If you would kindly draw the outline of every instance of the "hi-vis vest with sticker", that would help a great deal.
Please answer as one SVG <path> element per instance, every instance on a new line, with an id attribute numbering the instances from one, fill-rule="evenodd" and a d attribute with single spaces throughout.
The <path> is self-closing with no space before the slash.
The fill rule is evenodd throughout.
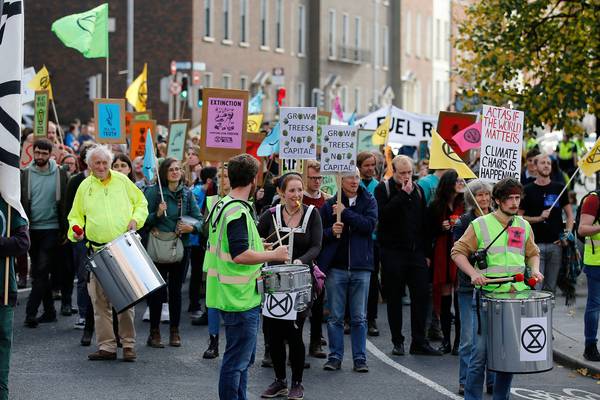
<path id="1" fill-rule="evenodd" d="M 500 278 L 513 276 L 517 274 L 525 272 L 525 249 L 526 243 L 530 235 L 530 226 L 522 217 L 516 216 L 510 228 L 522 228 L 522 237 L 518 240 L 509 243 L 509 234 L 508 230 L 503 232 L 488 250 L 487 255 L 487 260 L 488 268 L 480 271 L 484 276 L 490 278 Z M 478 241 L 478 249 L 484 249 L 497 237 L 504 228 L 492 213 L 473 220 L 472 224 Z M 483 286 L 482 289 L 486 291 L 501 292 L 509 292 L 513 286 L 518 291 L 529 290 L 528 286 L 523 282 L 514 282 L 516 283 L 491 284 Z"/>
<path id="2" fill-rule="evenodd" d="M 226 204 L 233 200 L 230 196 L 226 196 L 215 206 L 224 208 L 223 212 L 215 212 L 211 217 L 211 225 L 216 222 L 216 229 L 210 229 L 207 247 L 204 262 L 204 268 L 207 273 L 207 283 L 206 304 L 207 308 L 215 308 L 223 311 L 240 312 L 249 310 L 260 305 L 261 297 L 256 288 L 256 279 L 260 276 L 262 264 L 246 265 L 236 264 L 232 259 L 229 249 L 229 243 L 227 235 L 227 223 L 245 216 L 247 227 L 249 243 L 249 249 L 256 251 L 264 251 L 263 244 L 250 211 L 250 205 L 244 205 L 237 201 L 231 204 Z"/>

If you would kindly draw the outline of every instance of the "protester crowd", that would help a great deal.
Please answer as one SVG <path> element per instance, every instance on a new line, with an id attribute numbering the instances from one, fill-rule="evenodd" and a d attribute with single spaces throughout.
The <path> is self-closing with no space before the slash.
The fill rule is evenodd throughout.
<path id="1" fill-rule="evenodd" d="M 278 265 L 286 263 L 310 266 L 312 275 L 324 278 L 323 289 L 316 283 L 309 308 L 291 321 L 262 317 L 265 352 L 261 365 L 274 368 L 274 381 L 261 396 L 267 398 L 282 396 L 303 399 L 303 370 L 310 362 L 307 357 L 325 359 L 324 371 L 340 370 L 344 357 L 344 334 L 350 335 L 353 371 L 368 373 L 366 338 L 388 328 L 391 333 L 391 355 L 458 356 L 458 391 L 470 399 L 482 398 L 484 374 L 487 393 L 506 393 L 512 376 L 485 371 L 485 340 L 477 331 L 478 319 L 472 306 L 474 285 L 485 285 L 471 257 L 478 248 L 482 230 L 514 224 L 525 231 L 522 254 L 514 257 L 539 281 L 536 288 L 555 293 L 559 290 L 574 298 L 573 258 L 579 251 L 573 229 L 576 220 L 568 191 L 558 198 L 575 166 L 578 150 L 568 139 L 557 146 L 558 159 L 533 147 L 526 154 L 521 180 L 505 179 L 493 186 L 479 180 L 464 181 L 455 170 L 428 170 L 428 162 L 397 154 L 388 167 L 378 152 L 361 152 L 357 157 L 357 170 L 341 178 L 341 202 L 322 190 L 323 175 L 318 161 L 307 161 L 305 174 L 290 172 L 282 173 L 276 156 L 264 164 L 255 185 L 240 169 L 251 171 L 255 162 L 239 157 L 227 164 L 201 162 L 199 148 L 190 141 L 184 161 L 164 157 L 164 140 L 159 139 L 156 150 L 160 165 L 154 182 L 143 175 L 141 157 L 131 161 L 124 145 L 103 146 L 94 143 L 93 123 L 72 122 L 63 137 L 50 121 L 47 138 L 33 140 L 29 131 L 22 134 L 24 142 L 32 142 L 32 161 L 22 168 L 21 199 L 29 219 L 30 255 L 17 258 L 18 287 L 31 286 L 24 323 L 30 328 L 57 321 L 57 315 L 75 316 L 74 328 L 83 330 L 81 346 L 90 346 L 95 332 L 98 349 L 89 355 L 89 360 L 116 360 L 118 347 L 123 347 L 123 360 L 136 361 L 134 308 L 116 315 L 104 292 L 84 266 L 90 247 L 97 249 L 114 238 L 117 231 L 138 230 L 148 247 L 155 236 L 181 237 L 181 257 L 154 263 L 168 285 L 147 297 L 148 347 L 187 346 L 179 331 L 187 309 L 192 325 L 208 325 L 209 345 L 203 358 L 218 358 L 221 318 L 227 326 L 238 323 L 222 311 L 221 299 L 207 288 L 216 277 L 209 264 L 219 256 L 201 228 L 217 199 L 246 189 L 255 209 L 235 211 L 240 215 L 226 227 L 225 249 L 233 263 Z M 597 194 L 585 198 L 580 214 L 579 234 L 590 237 L 583 251 L 589 291 L 585 323 L 586 359 L 600 361 L 596 343 L 600 297 L 600 267 L 600 260 L 592 247 L 600 242 Z M 296 229 L 292 257 L 288 260 L 289 237 L 274 247 L 276 233 Z M 244 366 L 237 365 L 226 376 L 245 392 Z M 256 234 L 271 250 L 246 260 Z M 388 327 L 377 325 L 377 305 L 386 302 Z M 403 327 L 403 306 L 410 306 L 410 335 Z M 168 342 L 161 337 L 160 321 L 169 321 Z M 303 329 L 306 322 L 310 325 L 308 347 L 304 344 Z M 228 393 L 223 369 L 220 393 Z M 183 285 L 189 285 L 189 299 L 182 299 Z M 224 356 L 223 368 L 236 360 Z M 287 359 L 291 368 L 290 385 L 286 368 Z M 73 227 L 85 226 L 85 236 Z M 58 298 L 62 304 L 58 311 L 53 304 Z M 252 351 L 239 344 L 239 353 Z"/>

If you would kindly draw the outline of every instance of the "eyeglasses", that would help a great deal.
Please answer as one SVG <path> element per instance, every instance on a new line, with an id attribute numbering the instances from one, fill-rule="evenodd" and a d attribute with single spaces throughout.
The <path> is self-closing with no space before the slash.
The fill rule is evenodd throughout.
<path id="1" fill-rule="evenodd" d="M 172 167 L 174 168 L 170 168 L 169 167 L 168 172 L 177 172 L 181 171 L 181 168 L 179 167 Z"/>
<path id="2" fill-rule="evenodd" d="M 307 178 L 310 179 L 314 181 L 316 181 L 323 180 L 323 176 L 312 176 Z"/>

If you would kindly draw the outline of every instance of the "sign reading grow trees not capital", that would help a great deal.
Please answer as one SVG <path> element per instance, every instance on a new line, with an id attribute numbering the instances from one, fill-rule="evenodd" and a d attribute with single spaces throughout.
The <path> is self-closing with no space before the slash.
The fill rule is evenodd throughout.
<path id="1" fill-rule="evenodd" d="M 281 132 L 280 143 L 280 158 L 285 159 L 299 159 L 312 160 L 316 159 L 317 151 L 317 109 L 314 107 L 282 107 L 280 113 Z"/>
<path id="2" fill-rule="evenodd" d="M 322 129 L 321 169 L 324 174 L 346 173 L 354 171 L 356 167 L 357 137 L 357 128 L 355 127 L 336 125 L 324 125 Z"/>

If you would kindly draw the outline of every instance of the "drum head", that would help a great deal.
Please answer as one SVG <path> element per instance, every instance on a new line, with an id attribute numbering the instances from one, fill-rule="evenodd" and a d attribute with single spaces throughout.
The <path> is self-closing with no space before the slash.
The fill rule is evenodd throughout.
<path id="1" fill-rule="evenodd" d="M 544 291 L 530 290 L 517 292 L 493 293 L 485 293 L 483 297 L 491 300 L 510 301 L 520 302 L 521 301 L 535 301 L 540 300 L 549 299 L 553 298 L 553 294 L 549 292 Z"/>
<path id="2" fill-rule="evenodd" d="M 302 264 L 281 264 L 283 265 L 278 265 L 266 266 L 262 268 L 262 272 L 266 274 L 272 273 L 285 272 L 300 272 L 309 271 L 309 266 Z"/>

